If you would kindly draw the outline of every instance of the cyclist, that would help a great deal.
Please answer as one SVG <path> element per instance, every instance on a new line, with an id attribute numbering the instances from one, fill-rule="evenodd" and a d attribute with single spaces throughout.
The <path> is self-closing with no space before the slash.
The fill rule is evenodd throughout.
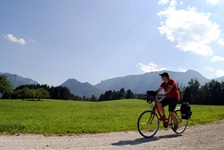
<path id="1" fill-rule="evenodd" d="M 158 89 L 157 88 L 156 92 L 161 92 L 159 91 L 164 90 L 165 92 L 159 95 L 164 96 L 166 97 L 158 103 L 158 108 L 159 110 L 162 114 L 165 119 L 166 119 L 166 117 L 165 112 L 163 107 L 167 106 L 168 104 L 169 108 L 169 113 L 174 121 L 174 130 L 176 131 L 178 127 L 177 118 L 175 113 L 174 112 L 175 109 L 177 104 L 180 99 L 180 96 L 177 84 L 175 80 L 170 78 L 169 79 L 169 74 L 166 72 L 161 73 L 163 74 L 159 74 L 161 77 L 163 82 L 162 83 Z M 164 127 L 167 127 L 165 124 L 164 125 Z"/>

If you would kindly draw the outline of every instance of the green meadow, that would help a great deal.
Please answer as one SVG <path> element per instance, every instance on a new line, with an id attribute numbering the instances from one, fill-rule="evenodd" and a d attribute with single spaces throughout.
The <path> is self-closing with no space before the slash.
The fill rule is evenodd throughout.
<path id="1" fill-rule="evenodd" d="M 152 104 L 148 104 L 143 100 L 139 100 L 128 99 L 124 100 L 119 100 L 100 102 L 71 101 L 59 100 L 49 100 L 33 101 L 11 100 L 0 100 L 0 134 L 35 134 L 54 135 L 52 134 L 61 135 L 79 134 L 86 133 L 100 133 L 104 132 L 125 131 L 137 131 L 137 120 L 140 114 L 144 111 L 148 109 Z M 192 117 L 189 121 L 189 126 L 193 125 L 202 124 L 224 119 L 224 106 L 191 105 L 193 113 Z"/>

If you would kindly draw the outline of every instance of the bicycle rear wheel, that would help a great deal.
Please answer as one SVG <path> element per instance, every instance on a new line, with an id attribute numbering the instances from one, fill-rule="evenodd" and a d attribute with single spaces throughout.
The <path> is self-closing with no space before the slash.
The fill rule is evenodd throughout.
<path id="1" fill-rule="evenodd" d="M 153 111 L 149 110 L 148 110 L 146 111 L 145 111 L 139 116 L 137 124 L 139 133 L 144 137 L 146 138 L 150 138 L 154 136 L 157 132 L 159 128 L 159 121 L 158 117 Z"/>
<path id="2" fill-rule="evenodd" d="M 188 120 L 184 119 L 181 118 L 181 111 L 180 110 L 176 110 L 175 113 L 177 117 L 178 123 L 178 128 L 175 132 L 173 127 L 174 125 L 171 126 L 171 128 L 174 132 L 179 134 L 183 133 L 186 129 L 188 125 Z M 171 121 L 173 122 L 172 118 Z"/>

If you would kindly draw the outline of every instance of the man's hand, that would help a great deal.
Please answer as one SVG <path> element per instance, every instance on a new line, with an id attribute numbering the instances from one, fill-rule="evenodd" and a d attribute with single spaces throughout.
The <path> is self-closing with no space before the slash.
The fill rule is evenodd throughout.
<path id="1" fill-rule="evenodd" d="M 160 93 L 160 96 L 166 96 L 166 92 L 162 93 Z"/>

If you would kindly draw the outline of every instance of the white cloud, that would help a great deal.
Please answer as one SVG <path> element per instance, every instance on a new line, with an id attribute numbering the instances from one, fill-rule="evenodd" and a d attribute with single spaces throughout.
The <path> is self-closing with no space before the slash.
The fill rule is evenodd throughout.
<path id="1" fill-rule="evenodd" d="M 217 77 L 221 77 L 224 76 L 224 69 L 220 69 L 215 71 Z"/>
<path id="2" fill-rule="evenodd" d="M 164 5 L 168 3 L 170 1 L 168 0 L 159 0 L 158 4 L 160 5 Z"/>
<path id="3" fill-rule="evenodd" d="M 22 44 L 24 45 L 26 42 L 24 39 L 20 38 L 16 38 L 15 36 L 11 34 L 8 34 L 4 36 L 4 38 L 12 42 Z"/>
<path id="4" fill-rule="evenodd" d="M 210 5 L 217 5 L 219 1 L 220 0 L 207 0 L 207 4 Z"/>
<path id="5" fill-rule="evenodd" d="M 141 69 L 144 73 L 149 72 L 158 71 L 167 70 L 167 68 L 163 67 L 159 67 L 159 66 L 153 63 L 149 63 L 148 65 L 145 65 L 141 63 L 139 63 Z"/>
<path id="6" fill-rule="evenodd" d="M 211 67 L 207 67 L 206 69 L 211 72 L 215 71 L 213 70 L 215 69 Z"/>
<path id="7" fill-rule="evenodd" d="M 148 65 L 145 65 L 141 63 L 139 63 L 137 64 L 141 67 L 140 68 L 144 73 L 149 72 L 159 71 L 168 70 L 168 68 L 164 67 L 161 67 L 153 63 L 149 63 Z M 178 68 L 178 71 L 182 72 L 186 72 L 188 70 L 184 68 Z M 169 67 L 169 71 L 170 70 L 173 70 L 173 67 Z"/>
<path id="8" fill-rule="evenodd" d="M 219 25 L 216 23 L 209 20 L 209 18 L 211 14 L 210 13 L 206 13 L 198 12 L 197 8 L 193 7 L 189 7 L 185 9 L 181 9 L 179 10 L 175 8 L 177 4 L 175 0 L 171 0 L 169 7 L 163 11 L 159 12 L 158 15 L 160 18 L 165 17 L 165 20 L 161 22 L 161 26 L 158 28 L 161 34 L 161 35 L 165 35 L 167 39 L 171 41 L 176 43 L 176 47 L 182 51 L 187 52 L 191 52 L 200 55 L 204 56 L 208 55 L 212 55 L 213 52 L 209 44 L 214 41 L 216 41 L 219 39 L 220 35 Z"/>
<path id="9" fill-rule="evenodd" d="M 218 42 L 220 45 L 224 45 L 224 39 L 219 39 Z"/>
<path id="10" fill-rule="evenodd" d="M 188 70 L 184 68 L 179 68 L 179 71 L 182 72 L 186 72 Z"/>
<path id="11" fill-rule="evenodd" d="M 219 56 L 215 56 L 211 58 L 211 61 L 215 62 L 220 61 L 224 61 L 224 57 Z"/>

